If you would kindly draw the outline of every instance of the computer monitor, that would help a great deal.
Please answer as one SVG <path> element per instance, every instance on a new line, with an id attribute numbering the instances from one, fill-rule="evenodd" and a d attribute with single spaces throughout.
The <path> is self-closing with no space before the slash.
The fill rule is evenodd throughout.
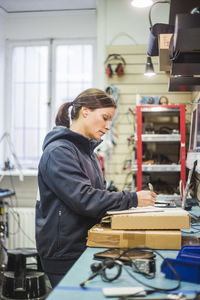
<path id="1" fill-rule="evenodd" d="M 194 151 L 195 146 L 196 134 L 196 128 L 197 112 L 197 108 L 195 108 L 192 112 L 191 118 L 190 133 L 189 145 L 189 149 L 187 150 L 191 151 Z"/>
<path id="2" fill-rule="evenodd" d="M 189 147 L 188 151 L 191 152 L 200 152 L 200 103 L 198 103 L 196 107 L 193 109 L 191 117 L 190 135 L 189 143 Z"/>
<path id="3" fill-rule="evenodd" d="M 196 137 L 196 147 L 197 151 L 200 151 L 200 102 L 197 106 L 197 122 Z"/>
<path id="4" fill-rule="evenodd" d="M 195 161 L 197 160 L 200 161 L 200 98 L 198 102 L 198 103 L 194 109 L 193 110 L 191 116 L 190 134 L 189 141 L 189 147 L 187 153 L 186 165 L 188 169 L 192 169 Z M 196 171 L 200 172 L 199 167 L 198 168 L 197 166 Z"/>

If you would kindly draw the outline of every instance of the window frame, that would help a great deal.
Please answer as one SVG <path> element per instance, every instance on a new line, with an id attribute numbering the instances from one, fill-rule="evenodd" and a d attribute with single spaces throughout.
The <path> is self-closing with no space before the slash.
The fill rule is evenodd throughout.
<path id="1" fill-rule="evenodd" d="M 95 39 L 87 39 L 81 38 L 83 39 L 58 39 L 52 40 L 52 54 L 51 52 L 52 58 L 52 75 L 51 82 L 55 84 L 52 84 L 52 89 L 51 91 L 52 99 L 55 99 L 56 97 L 56 51 L 56 47 L 62 45 L 62 46 L 67 45 L 80 45 L 78 44 L 84 45 L 91 44 L 93 47 L 93 78 L 92 87 L 94 87 L 95 86 L 96 78 L 95 68 L 96 64 L 96 46 Z M 50 103 L 51 107 L 50 118 L 50 126 L 51 128 L 54 124 L 55 115 L 56 101 L 51 101 Z"/>
<path id="2" fill-rule="evenodd" d="M 96 42 L 95 38 L 86 39 L 86 38 L 79 38 L 74 39 L 54 39 L 32 40 L 6 40 L 5 74 L 5 92 L 4 97 L 5 101 L 4 108 L 4 125 L 3 132 L 5 132 L 12 136 L 12 73 L 12 67 L 13 63 L 12 56 L 14 47 L 39 46 L 48 46 L 48 76 L 47 99 L 47 132 L 55 125 L 54 121 L 55 117 L 55 112 L 56 102 L 55 98 L 56 92 L 56 60 L 56 47 L 60 45 L 84 45 L 88 44 L 92 45 L 93 49 L 93 63 L 92 61 L 93 69 L 93 74 L 92 87 L 94 87 L 96 80 L 95 65 L 96 67 Z M 7 159 L 8 147 L 7 143 L 4 140 L 3 147 L 3 155 L 2 153 L 3 162 Z"/>

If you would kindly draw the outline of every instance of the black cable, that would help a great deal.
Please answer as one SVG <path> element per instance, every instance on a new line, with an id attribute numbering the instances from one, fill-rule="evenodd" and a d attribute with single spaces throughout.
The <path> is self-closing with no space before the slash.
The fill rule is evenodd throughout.
<path id="1" fill-rule="evenodd" d="M 16 191 L 15 186 L 13 181 L 13 177 L 11 173 L 10 172 L 9 177 L 11 186 L 14 193 L 14 195 L 10 198 L 12 201 L 13 197 L 12 199 L 13 196 L 16 202 L 16 206 L 18 206 L 18 200 Z M 14 207 L 13 203 L 12 204 Z"/>
<path id="2" fill-rule="evenodd" d="M 97 276 L 98 275 L 100 275 L 103 281 L 107 282 L 111 282 L 119 278 L 120 274 L 121 275 L 123 263 L 121 261 L 111 258 L 107 258 L 103 260 L 102 263 L 95 263 L 91 265 L 91 269 L 93 273 L 88 279 L 81 283 L 80 282 L 80 286 L 84 288 L 89 282 L 91 280 Z M 108 274 L 106 272 L 107 269 L 112 269 L 113 267 L 117 267 L 117 271 L 115 275 L 113 276 L 108 276 Z"/>
<path id="3" fill-rule="evenodd" d="M 119 278 L 120 274 L 121 275 L 123 263 L 120 261 L 113 259 L 114 260 L 110 259 L 105 259 L 103 262 L 104 265 L 100 273 L 102 280 L 107 282 L 111 282 Z M 106 272 L 107 269 L 110 269 L 114 267 L 117 267 L 117 272 L 115 276 L 109 277 L 108 276 Z"/>
<path id="4" fill-rule="evenodd" d="M 32 243 L 34 244 L 36 242 L 30 238 L 28 234 L 26 234 L 26 233 L 22 227 L 20 220 L 20 216 L 18 212 L 16 211 L 15 210 L 15 209 L 9 206 L 7 207 L 10 209 L 15 221 L 17 222 L 18 227 L 16 232 L 14 233 L 10 233 L 10 232 L 8 233 L 13 235 L 17 234 L 20 230 L 24 236 Z M 17 215 L 17 218 L 19 219 L 16 219 L 15 215 Z"/>
<path id="5" fill-rule="evenodd" d="M 156 4 L 161 3 L 170 3 L 170 1 L 165 0 L 167 1 L 163 0 L 157 0 L 159 1 L 155 1 L 150 8 L 149 13 L 149 21 L 150 27 L 151 29 L 153 25 L 152 24 L 152 20 L 151 15 L 152 9 Z"/>
<path id="6" fill-rule="evenodd" d="M 154 249 L 143 247 L 134 247 L 125 250 L 116 258 L 115 259 L 111 258 L 104 259 L 102 263 L 93 265 L 92 263 L 91 268 L 94 273 L 85 281 L 80 284 L 81 287 L 85 287 L 85 285 L 89 283 L 89 281 L 96 277 L 97 275 L 101 275 L 102 280 L 105 281 L 111 282 L 118 278 L 121 274 L 123 263 L 120 259 L 122 256 L 126 256 L 131 259 L 130 260 L 132 266 L 132 259 L 128 256 L 128 252 L 135 250 L 139 250 L 148 251 L 154 252 L 161 257 L 171 270 L 172 272 L 175 276 L 177 280 L 178 281 L 176 286 L 171 288 L 158 288 L 143 282 L 144 281 L 140 280 L 129 271 L 127 267 L 124 267 L 124 269 L 130 276 L 132 278 L 144 286 L 151 289 L 151 290 L 144 291 L 148 294 L 151 294 L 155 292 L 166 292 L 173 291 L 179 288 L 180 288 L 181 282 L 181 278 L 172 265 L 167 259 L 156 250 Z M 109 277 L 107 276 L 106 271 L 107 268 L 110 269 L 117 265 L 118 267 L 117 272 L 115 276 Z M 143 274 L 140 270 L 140 272 L 143 276 L 148 275 L 145 273 Z M 94 267 L 96 268 L 92 268 L 92 266 Z"/>
<path id="7" fill-rule="evenodd" d="M 19 213 L 15 211 L 12 207 L 8 205 L 8 213 L 11 213 L 13 217 L 13 219 L 16 223 L 17 224 L 17 228 L 16 228 L 15 232 L 12 232 L 8 231 L 8 234 L 11 235 L 17 235 L 15 234 L 19 233 L 20 229 L 20 217 Z"/>
<path id="8" fill-rule="evenodd" d="M 135 248 L 130 248 L 121 253 L 118 258 L 119 260 L 121 256 L 125 255 L 130 251 L 138 249 L 141 250 L 149 250 L 154 252 L 159 255 L 168 266 L 171 270 L 175 276 L 178 282 L 176 286 L 172 288 L 167 289 L 163 288 L 158 288 L 153 286 L 146 283 L 145 283 L 137 278 L 126 268 L 124 268 L 129 275 L 138 282 L 143 285 L 154 290 L 150 291 L 152 293 L 157 291 L 162 292 L 168 292 L 180 288 L 181 283 L 181 279 L 179 275 L 171 264 L 171 263 L 168 262 L 167 259 L 156 250 L 155 249 L 147 248 L 133 247 Z"/>

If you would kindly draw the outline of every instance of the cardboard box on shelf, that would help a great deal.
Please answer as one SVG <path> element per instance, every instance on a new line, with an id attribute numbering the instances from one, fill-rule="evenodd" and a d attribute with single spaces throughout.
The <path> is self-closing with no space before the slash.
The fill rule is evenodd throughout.
<path id="1" fill-rule="evenodd" d="M 171 65 L 169 55 L 169 49 L 170 41 L 172 36 L 171 32 L 170 34 L 160 34 L 159 37 L 159 70 L 162 71 L 170 71 Z"/>
<path id="2" fill-rule="evenodd" d="M 105 228 L 98 224 L 91 228 L 88 232 L 87 246 L 92 247 L 97 247 L 120 248 L 144 247 L 155 249 L 171 249 L 173 250 L 181 248 L 182 239 L 180 230 L 142 230 L 113 230 L 109 228 Z"/>
<path id="3" fill-rule="evenodd" d="M 190 229 L 190 216 L 188 212 L 180 208 L 166 208 L 162 210 L 153 211 L 139 212 L 133 210 L 133 213 L 122 213 L 122 214 L 118 211 L 114 214 L 107 216 L 101 220 L 102 225 L 104 222 L 104 220 L 111 229 L 129 229 L 133 230 L 138 229 L 136 230 L 157 229 L 161 230 L 164 229 Z"/>

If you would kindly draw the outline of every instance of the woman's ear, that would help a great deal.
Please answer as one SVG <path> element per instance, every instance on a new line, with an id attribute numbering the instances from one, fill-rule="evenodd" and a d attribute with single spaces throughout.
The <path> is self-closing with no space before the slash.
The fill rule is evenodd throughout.
<path id="1" fill-rule="evenodd" d="M 83 106 L 81 109 L 82 113 L 82 115 L 85 119 L 88 115 L 89 109 L 88 108 Z"/>

